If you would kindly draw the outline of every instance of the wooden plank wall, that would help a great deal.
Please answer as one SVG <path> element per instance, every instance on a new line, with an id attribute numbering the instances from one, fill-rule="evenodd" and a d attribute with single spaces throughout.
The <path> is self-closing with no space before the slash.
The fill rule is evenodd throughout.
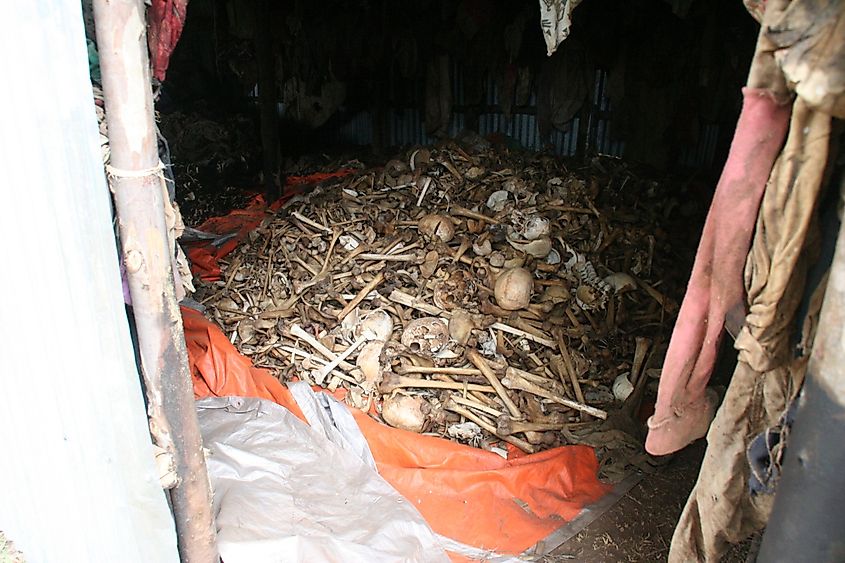
<path id="1" fill-rule="evenodd" d="M 0 21 L 0 201 L 0 465 L 0 526 L 30 561 L 168 562 L 178 560 L 173 522 L 153 464 L 152 449 L 124 310 L 108 193 L 100 154 L 79 0 L 34 0 L 8 4 Z"/>

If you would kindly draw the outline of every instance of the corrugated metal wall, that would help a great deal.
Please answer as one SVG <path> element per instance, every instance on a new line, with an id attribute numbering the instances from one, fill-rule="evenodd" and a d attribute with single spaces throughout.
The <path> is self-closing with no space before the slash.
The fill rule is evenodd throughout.
<path id="1" fill-rule="evenodd" d="M 613 138 L 613 110 L 607 92 L 607 71 L 597 70 L 587 126 L 589 147 L 600 154 L 621 157 L 625 155 L 625 142 Z M 508 120 L 502 112 L 480 114 L 478 124 L 479 134 L 486 136 L 493 133 L 505 135 L 517 141 L 524 149 L 535 150 L 542 149 L 536 118 L 536 93 L 532 93 L 527 108 L 515 108 L 513 115 Z M 435 141 L 425 133 L 423 110 L 419 108 L 390 109 L 387 113 L 388 132 L 386 141 L 390 145 L 407 145 L 430 144 Z M 681 164 L 690 167 L 707 167 L 713 162 L 718 134 L 718 125 L 708 124 L 703 127 L 703 132 L 697 146 L 683 148 L 681 152 Z M 373 112 L 365 111 L 357 114 L 337 132 L 337 141 L 350 144 L 371 145 L 374 137 Z M 554 153 L 561 156 L 572 156 L 576 154 L 576 147 L 581 121 L 577 116 L 568 125 L 565 131 L 554 130 L 550 137 Z M 459 108 L 465 107 L 463 71 L 457 64 L 452 67 L 452 90 L 453 106 Z M 498 107 L 499 103 L 497 85 L 490 77 L 485 86 L 485 108 Z M 450 136 L 457 136 L 465 127 L 465 114 L 457 110 L 452 116 L 449 131 Z M 421 81 L 416 87 L 420 100 L 425 86 Z"/>
<path id="2" fill-rule="evenodd" d="M 681 164 L 690 167 L 698 167 L 709 166 L 713 163 L 718 140 L 719 128 L 717 124 L 705 124 L 702 129 L 702 135 L 697 146 L 683 148 L 681 155 Z"/>
<path id="3" fill-rule="evenodd" d="M 536 121 L 536 94 L 532 93 L 528 106 L 532 113 L 515 111 L 509 120 L 501 112 L 480 114 L 478 123 L 479 129 L 478 133 L 484 136 L 494 133 L 506 135 L 514 139 L 525 149 L 538 150 L 542 149 Z M 420 108 L 390 109 L 387 113 L 388 131 L 387 144 L 394 145 L 431 144 L 436 140 L 426 134 L 423 112 Z M 344 143 L 363 145 L 372 144 L 374 135 L 374 122 L 372 112 L 364 111 L 357 114 L 338 131 L 337 140 Z M 563 156 L 571 156 L 575 154 L 579 120 L 575 117 L 566 133 L 556 130 L 551 134 L 551 141 L 555 154 Z M 460 108 L 466 106 L 463 85 L 463 73 L 460 67 L 452 66 L 452 94 L 453 106 Z M 492 78 L 488 78 L 485 85 L 485 94 L 484 106 L 489 107 L 497 107 L 499 103 L 497 86 Z M 465 127 L 465 113 L 456 110 L 452 116 L 448 132 L 450 136 L 457 136 Z M 421 81 L 417 88 L 419 92 L 424 92 L 424 85 Z"/>
<path id="4" fill-rule="evenodd" d="M 589 143 L 599 154 L 620 157 L 624 155 L 624 141 L 614 141 L 611 134 L 612 122 L 612 113 L 611 102 L 607 94 L 607 85 L 608 79 L 606 71 L 598 70 L 596 73 L 593 91 L 592 108 L 589 118 L 590 135 Z"/>

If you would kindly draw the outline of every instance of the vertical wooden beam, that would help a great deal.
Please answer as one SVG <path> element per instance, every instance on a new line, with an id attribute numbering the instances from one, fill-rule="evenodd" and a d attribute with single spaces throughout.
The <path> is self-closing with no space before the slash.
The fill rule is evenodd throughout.
<path id="1" fill-rule="evenodd" d="M 176 299 L 164 211 L 164 190 L 154 127 L 144 4 L 141 0 L 94 0 L 95 22 L 103 82 L 111 156 L 108 172 L 116 206 L 122 247 L 137 328 L 142 370 L 148 393 L 151 431 L 157 443 L 173 455 L 180 481 L 171 494 L 180 554 L 183 562 L 210 563 L 218 560 L 210 491 L 195 406 L 180 311 Z"/>
<path id="2" fill-rule="evenodd" d="M 371 106 L 373 125 L 373 131 L 372 148 L 376 153 L 380 153 L 387 148 L 390 143 L 388 111 L 386 107 L 388 100 L 386 99 L 391 97 L 386 95 L 391 91 L 392 81 L 386 73 L 377 73 L 370 83 L 373 90 L 371 94 Z M 388 54 L 388 12 L 387 0 L 381 0 L 378 5 L 379 13 L 379 22 L 381 33 L 379 34 L 377 56 L 378 63 L 375 68 L 393 68 L 391 62 L 392 56 Z"/>
<path id="3" fill-rule="evenodd" d="M 255 0 L 255 46 L 258 71 L 259 105 L 260 111 L 260 127 L 263 155 L 263 172 L 266 197 L 269 202 L 281 196 L 279 152 L 279 122 L 277 109 L 275 61 L 273 52 L 270 19 L 271 13 L 269 0 Z"/>
<path id="4" fill-rule="evenodd" d="M 580 160 L 586 159 L 590 151 L 589 142 L 590 144 L 590 132 L 594 110 L 595 82 L 596 82 L 594 73 L 587 88 L 587 96 L 581 108 L 578 113 L 579 119 L 578 127 L 576 137 L 576 151 L 575 156 Z"/>

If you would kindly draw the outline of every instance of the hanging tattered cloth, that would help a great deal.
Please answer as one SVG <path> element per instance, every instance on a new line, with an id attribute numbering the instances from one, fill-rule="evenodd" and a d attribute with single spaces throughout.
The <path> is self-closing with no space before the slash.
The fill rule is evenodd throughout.
<path id="1" fill-rule="evenodd" d="M 665 360 L 654 415 L 650 418 L 646 449 L 650 454 L 661 455 L 677 451 L 705 434 L 715 411 L 716 398 L 705 389 L 715 365 L 725 319 L 730 310 L 743 303 L 742 272 L 752 235 L 760 201 L 771 167 L 783 141 L 789 116 L 789 108 L 780 104 L 770 92 L 760 89 L 745 88 L 743 106 L 729 156 L 714 196 L 701 238 L 693 270 Z"/>
<path id="2" fill-rule="evenodd" d="M 746 273 L 750 312 L 735 344 L 739 352 L 739 362 L 724 400 L 707 435 L 708 447 L 698 480 L 690 496 L 673 537 L 669 561 L 718 561 L 730 543 L 736 543 L 764 526 L 771 508 L 769 497 L 751 496 L 748 489 L 749 473 L 747 446 L 756 434 L 775 424 L 800 388 L 806 370 L 807 356 L 796 356 L 791 341 L 798 309 L 805 287 L 806 272 L 818 247 L 815 212 L 825 170 L 830 132 L 830 116 L 810 109 L 799 97 L 794 108 L 789 140 L 773 172 L 762 208 Z M 821 285 L 802 323 L 800 351 L 811 348 L 823 292 Z"/>
<path id="3" fill-rule="evenodd" d="M 148 42 L 153 76 L 160 81 L 164 81 L 171 56 L 179 40 L 185 23 L 188 0 L 153 0 L 147 14 L 148 22 Z"/>
<path id="4" fill-rule="evenodd" d="M 827 9 L 824 18 L 816 17 L 818 2 L 769 2 L 748 84 L 757 87 L 744 89 L 745 100 L 733 143 L 706 222 L 693 271 L 665 361 L 654 415 L 650 420 L 646 448 L 649 453 L 660 455 L 677 451 L 705 434 L 713 414 L 716 398 L 705 389 L 714 365 L 726 317 L 740 308 L 742 301 L 741 268 L 747 252 L 761 194 L 786 128 L 789 110 L 779 104 L 786 83 L 778 63 L 800 97 L 819 110 L 836 115 L 842 112 L 845 87 L 845 33 L 845 19 L 839 10 Z"/>
<path id="5" fill-rule="evenodd" d="M 441 55 L 429 62 L 426 72 L 425 93 L 425 128 L 427 134 L 436 137 L 448 136 L 452 112 L 452 99 L 449 67 L 450 63 L 449 56 Z"/>
<path id="6" fill-rule="evenodd" d="M 773 499 L 759 487 L 753 496 L 748 486 L 752 471 L 748 463 L 748 446 L 756 435 L 777 424 L 802 385 L 824 294 L 830 252 L 818 252 L 830 236 L 820 234 L 818 213 L 835 214 L 834 205 L 819 205 L 820 196 L 837 158 L 833 158 L 832 117 L 842 117 L 845 87 L 845 15 L 835 0 L 769 0 L 766 4 L 760 39 L 768 41 L 773 58 L 780 68 L 772 67 L 770 76 L 781 73 L 798 95 L 794 104 L 787 142 L 771 173 L 758 218 L 753 242 L 746 266 L 745 281 L 749 311 L 735 343 L 740 359 L 724 400 L 707 435 L 708 449 L 697 481 L 673 535 L 669 562 L 719 561 L 730 543 L 737 543 L 766 524 Z"/>
<path id="7" fill-rule="evenodd" d="M 542 63 L 538 78 L 537 91 L 537 126 L 542 142 L 548 144 L 553 128 L 561 131 L 565 131 L 588 97 L 589 81 L 592 74 L 588 69 L 586 52 L 580 44 L 571 42 L 564 49 Z"/>
<path id="8" fill-rule="evenodd" d="M 550 56 L 556 51 L 559 46 L 569 35 L 572 22 L 572 13 L 576 6 L 580 4 L 581 0 L 539 0 L 541 24 L 541 28 L 547 48 L 547 55 Z"/>

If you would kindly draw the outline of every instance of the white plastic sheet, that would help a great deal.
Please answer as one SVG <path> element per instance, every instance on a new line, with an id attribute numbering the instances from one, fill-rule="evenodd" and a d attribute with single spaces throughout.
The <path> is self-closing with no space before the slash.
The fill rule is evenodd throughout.
<path id="1" fill-rule="evenodd" d="M 371 468 L 377 471 L 376 464 L 368 444 L 348 408 L 326 393 L 315 393 L 311 387 L 305 382 L 294 382 L 287 385 L 312 430 L 320 433 L 330 441 L 354 455 Z"/>
<path id="2" fill-rule="evenodd" d="M 385 481 L 355 453 L 354 434 L 339 446 L 336 436 L 344 434 L 334 424 L 314 430 L 278 404 L 254 398 L 225 397 L 203 399 L 196 404 L 205 447 L 209 449 L 208 468 L 212 484 L 220 554 L 226 563 L 297 562 L 447 562 L 448 558 L 436 537 L 417 510 Z M 307 417 L 326 416 L 325 410 L 314 407 Z M 342 411 L 329 409 L 333 416 Z M 299 403 L 308 411 L 307 401 Z"/>
<path id="3" fill-rule="evenodd" d="M 350 411 L 349 408 L 326 393 L 316 393 L 306 382 L 295 382 L 286 384 L 313 430 L 325 435 L 327 439 L 354 455 L 377 472 L 377 467 L 367 442 Z M 462 555 L 469 559 L 493 563 L 520 563 L 520 559 L 508 556 L 503 556 L 491 551 L 475 548 L 439 534 L 435 534 L 440 544 L 451 553 Z"/>

